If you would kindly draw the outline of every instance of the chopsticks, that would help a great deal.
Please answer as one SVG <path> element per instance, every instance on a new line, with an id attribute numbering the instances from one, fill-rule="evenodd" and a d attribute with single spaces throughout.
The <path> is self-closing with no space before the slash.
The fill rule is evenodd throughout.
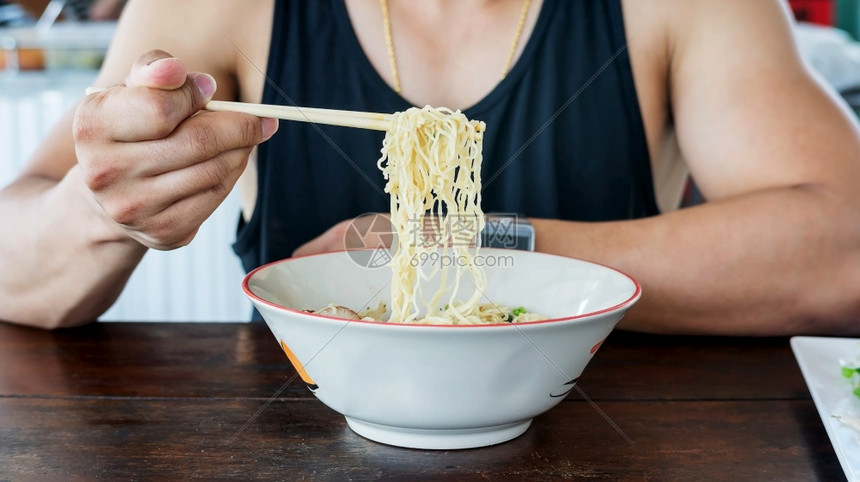
<path id="1" fill-rule="evenodd" d="M 385 131 L 390 127 L 391 115 L 380 113 L 288 106 L 222 101 L 210 101 L 204 106 L 205 110 L 216 112 L 238 112 L 263 117 L 322 124 Z M 108 89 L 97 87 L 87 87 L 86 95 L 102 92 Z"/>
<path id="2" fill-rule="evenodd" d="M 388 114 L 368 112 L 339 110 L 303 107 L 245 103 L 228 101 L 210 101 L 205 106 L 206 110 L 216 112 L 222 111 L 246 113 L 260 117 L 264 117 L 331 125 L 385 131 L 391 127 L 391 116 Z"/>
<path id="3" fill-rule="evenodd" d="M 387 131 L 391 125 L 391 114 L 380 113 L 290 106 L 285 106 L 225 101 L 210 101 L 204 106 L 205 110 L 216 112 L 238 112 L 263 117 L 330 125 L 383 131 Z M 107 90 L 99 87 L 88 87 L 85 94 L 89 95 Z M 477 131 L 480 137 L 485 126 L 481 122 Z"/>

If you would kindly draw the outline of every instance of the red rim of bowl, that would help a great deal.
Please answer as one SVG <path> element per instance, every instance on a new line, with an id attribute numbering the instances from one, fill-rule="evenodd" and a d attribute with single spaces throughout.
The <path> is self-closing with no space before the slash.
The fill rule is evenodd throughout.
<path id="1" fill-rule="evenodd" d="M 483 328 L 513 326 L 523 326 L 559 322 L 579 319 L 615 311 L 633 303 L 641 296 L 642 290 L 640 285 L 634 278 L 622 271 L 612 267 L 597 263 L 576 258 L 544 253 L 532 253 L 542 256 L 548 256 L 579 261 L 585 263 L 605 268 L 618 273 L 630 280 L 635 288 L 634 293 L 627 299 L 615 305 L 596 311 L 571 316 L 519 323 L 469 324 L 454 325 L 447 324 L 392 323 L 381 321 L 370 321 L 358 319 L 346 319 L 317 314 L 291 308 L 266 300 L 252 292 L 249 286 L 250 279 L 258 272 L 279 264 L 310 257 L 329 255 L 351 251 L 364 251 L 372 248 L 360 248 L 362 249 L 339 250 L 287 258 L 275 261 L 259 266 L 251 271 L 243 277 L 242 288 L 245 294 L 250 298 L 272 307 L 301 315 L 347 323 L 356 323 L 384 326 L 419 327 L 469 328 Z M 482 251 L 513 251 L 508 250 L 492 248 L 482 248 Z"/>

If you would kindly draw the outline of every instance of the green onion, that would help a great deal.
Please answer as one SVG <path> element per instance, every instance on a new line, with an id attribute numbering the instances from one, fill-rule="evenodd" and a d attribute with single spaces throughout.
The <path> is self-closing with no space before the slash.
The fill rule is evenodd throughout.
<path id="1" fill-rule="evenodd" d="M 526 309 L 523 307 L 521 306 L 516 308 L 512 311 L 512 315 L 515 317 L 520 315 L 526 313 Z"/>
<path id="2" fill-rule="evenodd" d="M 846 378 L 851 378 L 854 374 L 855 373 L 860 372 L 860 369 L 857 369 L 849 367 L 843 366 L 841 369 L 842 376 Z"/>
<path id="3" fill-rule="evenodd" d="M 858 387 L 854 389 L 853 392 L 857 397 L 860 397 L 860 387 Z"/>

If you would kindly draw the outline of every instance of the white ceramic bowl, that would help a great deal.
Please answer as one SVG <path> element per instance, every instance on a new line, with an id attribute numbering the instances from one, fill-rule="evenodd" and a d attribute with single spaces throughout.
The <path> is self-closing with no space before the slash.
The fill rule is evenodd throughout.
<path id="1" fill-rule="evenodd" d="M 339 252 L 289 259 L 262 266 L 245 276 L 243 288 L 306 383 L 321 401 L 346 417 L 350 429 L 367 438 L 390 445 L 429 449 L 453 449 L 478 447 L 507 441 L 525 432 L 534 417 L 557 405 L 571 389 L 598 347 L 625 313 L 639 298 L 642 290 L 632 278 L 614 269 L 575 259 L 522 251 L 481 249 L 487 275 L 486 298 L 493 303 L 516 306 L 549 316 L 549 320 L 523 324 L 467 326 L 422 326 L 346 320 L 305 313 L 335 303 L 357 310 L 390 300 L 390 267 L 371 269 L 356 260 L 353 252 Z"/>

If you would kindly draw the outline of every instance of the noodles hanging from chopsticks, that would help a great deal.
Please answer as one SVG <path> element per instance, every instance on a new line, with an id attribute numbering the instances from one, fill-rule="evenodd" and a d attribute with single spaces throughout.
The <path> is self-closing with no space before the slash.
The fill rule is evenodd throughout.
<path id="1" fill-rule="evenodd" d="M 482 158 L 481 123 L 468 120 L 462 112 L 428 107 L 414 108 L 393 115 L 392 128 L 387 132 L 378 164 L 387 182 L 385 189 L 390 195 L 392 223 L 398 236 L 398 246 L 392 260 L 391 313 L 389 321 L 403 323 L 424 323 L 469 324 L 489 322 L 479 309 L 479 302 L 486 285 L 484 270 L 475 264 L 478 235 L 484 227 L 484 216 L 481 206 L 481 182 L 480 173 Z M 426 300 L 422 291 L 423 285 L 430 280 L 439 277 L 441 288 Z M 474 284 L 468 300 L 458 302 L 453 299 L 463 283 Z M 422 266 L 428 259 L 431 266 Z"/>
<path id="2" fill-rule="evenodd" d="M 545 316 L 528 312 L 522 307 L 501 306 L 493 303 L 479 303 L 486 289 L 486 275 L 481 265 L 476 262 L 480 248 L 480 234 L 486 222 L 481 207 L 481 176 L 483 123 L 469 120 L 459 111 L 427 106 L 393 114 L 390 127 L 386 133 L 378 165 L 386 182 L 385 191 L 389 193 L 391 221 L 397 236 L 397 248 L 391 260 L 392 278 L 389 322 L 427 324 L 487 324 L 514 323 L 543 320 Z M 384 304 L 358 313 L 335 303 L 316 312 L 322 315 L 369 321 L 382 321 L 387 310 Z M 424 289 L 437 282 L 439 289 L 425 297 Z M 466 300 L 458 299 L 468 293 Z"/>

